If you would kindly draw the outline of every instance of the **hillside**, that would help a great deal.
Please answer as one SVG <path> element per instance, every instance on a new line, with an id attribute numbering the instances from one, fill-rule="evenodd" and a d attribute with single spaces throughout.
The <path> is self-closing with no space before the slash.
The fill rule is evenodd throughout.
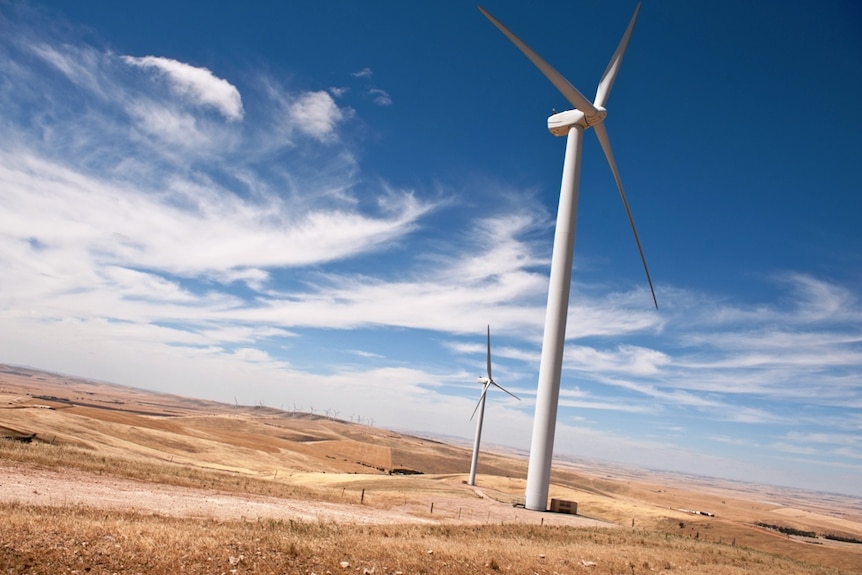
<path id="1" fill-rule="evenodd" d="M 439 441 L 389 431 L 316 414 L 288 412 L 261 406 L 240 406 L 151 392 L 0 364 L 0 436 L 14 442 L 28 442 L 76 450 L 109 460 L 133 461 L 144 466 L 171 466 L 178 469 L 216 470 L 240 478 L 305 489 L 315 499 L 337 501 L 347 493 L 380 510 L 402 509 L 404 521 L 419 519 L 453 523 L 477 519 L 461 512 L 481 495 L 483 518 L 499 513 L 505 520 L 542 523 L 576 518 L 513 510 L 512 504 L 522 500 L 527 460 L 507 453 L 483 454 L 479 465 L 478 491 L 465 485 L 470 464 L 470 450 Z M 862 541 L 862 502 L 853 498 L 605 466 L 601 468 L 562 462 L 555 466 L 551 496 L 578 501 L 580 518 L 592 518 L 625 527 L 765 550 L 812 563 L 862 573 L 862 545 L 822 538 L 823 534 Z M 0 458 L 0 465 L 7 471 L 17 467 L 14 460 Z M 818 538 L 796 536 L 796 532 L 814 532 Z"/>

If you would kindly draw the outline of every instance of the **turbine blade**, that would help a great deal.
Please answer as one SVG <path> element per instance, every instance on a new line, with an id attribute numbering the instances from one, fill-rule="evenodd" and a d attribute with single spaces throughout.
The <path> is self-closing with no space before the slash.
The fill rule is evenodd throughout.
<path id="1" fill-rule="evenodd" d="M 628 202 L 624 192 L 621 180 L 613 155 L 604 123 L 599 123 L 592 126 L 606 156 L 618 188 L 639 252 L 652 295 L 655 307 L 658 309 L 657 301 L 653 285 L 645 257 Z"/>
<path id="2" fill-rule="evenodd" d="M 489 380 L 492 380 L 491 353 L 490 338 L 490 328 L 488 325 L 487 332 L 487 376 Z"/>
<path id="3" fill-rule="evenodd" d="M 521 40 L 486 10 L 479 5 L 479 9 L 485 17 L 513 42 L 550 81 L 573 106 L 589 117 L 597 113 L 596 107 L 567 80 Z"/>
<path id="4" fill-rule="evenodd" d="M 606 103 L 620 67 L 634 26 L 637 19 L 640 8 L 640 4 L 638 4 L 627 28 L 602 77 L 598 87 L 594 104 L 600 107 L 604 107 Z"/>
<path id="5" fill-rule="evenodd" d="M 484 385 L 482 392 L 474 410 L 470 418 L 471 422 L 486 395 L 486 393 L 491 383 L 490 381 Z"/>
<path id="6" fill-rule="evenodd" d="M 520 401 L 520 398 L 516 395 L 510 392 L 492 380 L 490 383 L 502 391 L 506 393 L 516 399 Z"/>

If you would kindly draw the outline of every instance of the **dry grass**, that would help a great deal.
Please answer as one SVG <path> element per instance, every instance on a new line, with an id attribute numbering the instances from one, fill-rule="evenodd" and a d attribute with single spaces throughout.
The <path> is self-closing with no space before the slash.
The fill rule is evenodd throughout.
<path id="1" fill-rule="evenodd" d="M 29 444 L 11 441 L 0 441 L 0 458 L 13 464 L 35 466 L 47 469 L 73 469 L 97 475 L 106 475 L 131 479 L 144 482 L 206 489 L 226 492 L 323 501 L 337 501 L 341 498 L 331 489 L 323 489 L 263 479 L 251 476 L 217 470 L 209 470 L 179 464 L 153 462 L 149 460 L 127 459 L 102 455 L 96 452 L 69 446 L 54 446 L 37 442 Z"/>
<path id="2" fill-rule="evenodd" d="M 333 573 L 415 574 L 436 573 L 464 574 L 515 573 L 556 574 L 560 573 L 623 574 L 683 573 L 688 574 L 737 575 L 745 573 L 780 573 L 784 575 L 836 574 L 841 572 L 747 549 L 635 531 L 516 526 L 373 526 L 273 521 L 229 522 L 124 513 L 77 507 L 36 507 L 0 503 L 0 563 L 3 573 L 292 573 L 303 575 Z"/>
<path id="3" fill-rule="evenodd" d="M 840 571 L 734 545 L 721 544 L 653 531 L 514 525 L 373 526 L 260 519 L 253 521 L 231 521 L 104 510 L 79 505 L 35 506 L 11 502 L 0 503 L 0 573 L 250 573 L 343 574 L 518 573 L 555 574 L 565 573 L 632 574 L 674 573 L 728 575 L 757 572 L 762 573 L 837 575 Z M 222 472 L 104 457 L 81 449 L 0 441 L 0 458 L 18 465 L 81 471 L 174 485 L 307 499 L 336 498 L 337 483 L 326 489 L 301 488 Z M 421 478 L 404 478 L 415 483 Z"/>
<path id="4" fill-rule="evenodd" d="M 551 526 L 553 515 L 540 527 L 538 515 L 516 518 L 508 503 L 524 495 L 525 460 L 521 456 L 484 454 L 479 469 L 484 502 L 503 502 L 492 522 L 488 506 L 482 508 L 479 525 L 460 525 L 462 505 L 466 510 L 479 496 L 461 483 L 469 468 L 469 450 L 435 441 L 306 414 L 234 406 L 158 394 L 26 370 L 0 369 L 0 426 L 21 436 L 37 434 L 34 444 L 0 441 L 0 463 L 7 468 L 88 479 L 115 477 L 153 484 L 165 484 L 195 492 L 271 496 L 281 510 L 293 503 L 311 507 L 318 501 L 359 503 L 359 493 L 368 492 L 361 509 L 379 516 L 416 518 L 432 520 L 437 526 L 364 526 L 339 520 L 339 524 L 267 519 L 250 521 L 210 515 L 200 518 L 123 506 L 112 510 L 90 498 L 71 505 L 38 499 L 0 499 L 0 573 L 301 573 L 305 575 L 413 573 L 494 573 L 601 574 L 708 573 L 720 575 L 748 573 L 815 574 L 862 573 L 862 546 L 820 540 L 805 542 L 755 527 L 760 522 L 862 537 L 862 502 L 828 494 L 813 495 L 753 486 L 734 490 L 721 483 L 639 475 L 619 469 L 555 468 L 551 496 L 577 500 L 582 514 L 615 522 L 624 528 L 603 529 Z M 380 467 L 419 470 L 426 475 L 395 478 L 380 472 Z M 694 517 L 680 509 L 704 509 L 716 512 L 716 518 Z"/>

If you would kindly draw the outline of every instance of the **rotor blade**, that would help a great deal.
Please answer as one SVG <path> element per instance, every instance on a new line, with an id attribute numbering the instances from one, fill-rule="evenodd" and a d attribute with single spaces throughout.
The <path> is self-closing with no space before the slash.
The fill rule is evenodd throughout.
<path id="1" fill-rule="evenodd" d="M 624 54 L 640 10 L 640 4 L 638 4 L 627 28 L 602 77 L 598 87 L 594 104 L 600 107 L 604 107 L 606 103 L 623 59 Z"/>
<path id="2" fill-rule="evenodd" d="M 484 385 L 480 398 L 475 407 L 470 419 L 471 422 L 482 402 L 491 383 L 490 381 Z"/>
<path id="3" fill-rule="evenodd" d="M 491 353 L 490 340 L 490 328 L 488 325 L 487 332 L 487 375 L 489 380 L 492 380 Z"/>
<path id="4" fill-rule="evenodd" d="M 587 116 L 591 116 L 597 113 L 596 107 L 567 80 L 499 21 L 479 5 L 479 9 L 485 17 L 510 39 L 551 82 L 572 105 Z"/>
<path id="5" fill-rule="evenodd" d="M 490 383 L 502 391 L 506 393 L 516 399 L 520 401 L 520 398 L 514 394 L 510 392 L 495 382 L 495 381 L 491 380 Z"/>
<path id="6" fill-rule="evenodd" d="M 630 223 L 643 265 L 650 288 L 655 307 L 658 309 L 657 301 L 653 285 L 643 250 L 627 200 L 613 155 L 604 123 L 597 123 L 593 128 L 609 163 Z"/>

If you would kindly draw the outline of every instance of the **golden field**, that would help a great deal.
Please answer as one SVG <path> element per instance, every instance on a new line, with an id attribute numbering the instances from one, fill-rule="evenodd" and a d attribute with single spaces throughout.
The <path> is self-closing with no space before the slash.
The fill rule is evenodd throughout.
<path id="1" fill-rule="evenodd" d="M 483 453 L 476 488 L 465 485 L 471 456 L 468 448 L 311 414 L 231 405 L 155 393 L 8 366 L 0 366 L 0 438 L 0 506 L 0 573 L 375 573 L 716 573 L 862 573 L 862 545 L 823 538 L 824 534 L 862 541 L 862 501 L 848 497 L 626 469 L 560 463 L 555 468 L 550 496 L 578 501 L 579 516 L 530 512 L 512 505 L 522 500 L 527 462 L 521 454 Z M 787 532 L 814 532 L 818 537 L 787 536 Z M 709 511 L 715 516 L 695 515 L 687 510 Z M 392 474 L 393 470 L 416 472 L 410 475 Z"/>

